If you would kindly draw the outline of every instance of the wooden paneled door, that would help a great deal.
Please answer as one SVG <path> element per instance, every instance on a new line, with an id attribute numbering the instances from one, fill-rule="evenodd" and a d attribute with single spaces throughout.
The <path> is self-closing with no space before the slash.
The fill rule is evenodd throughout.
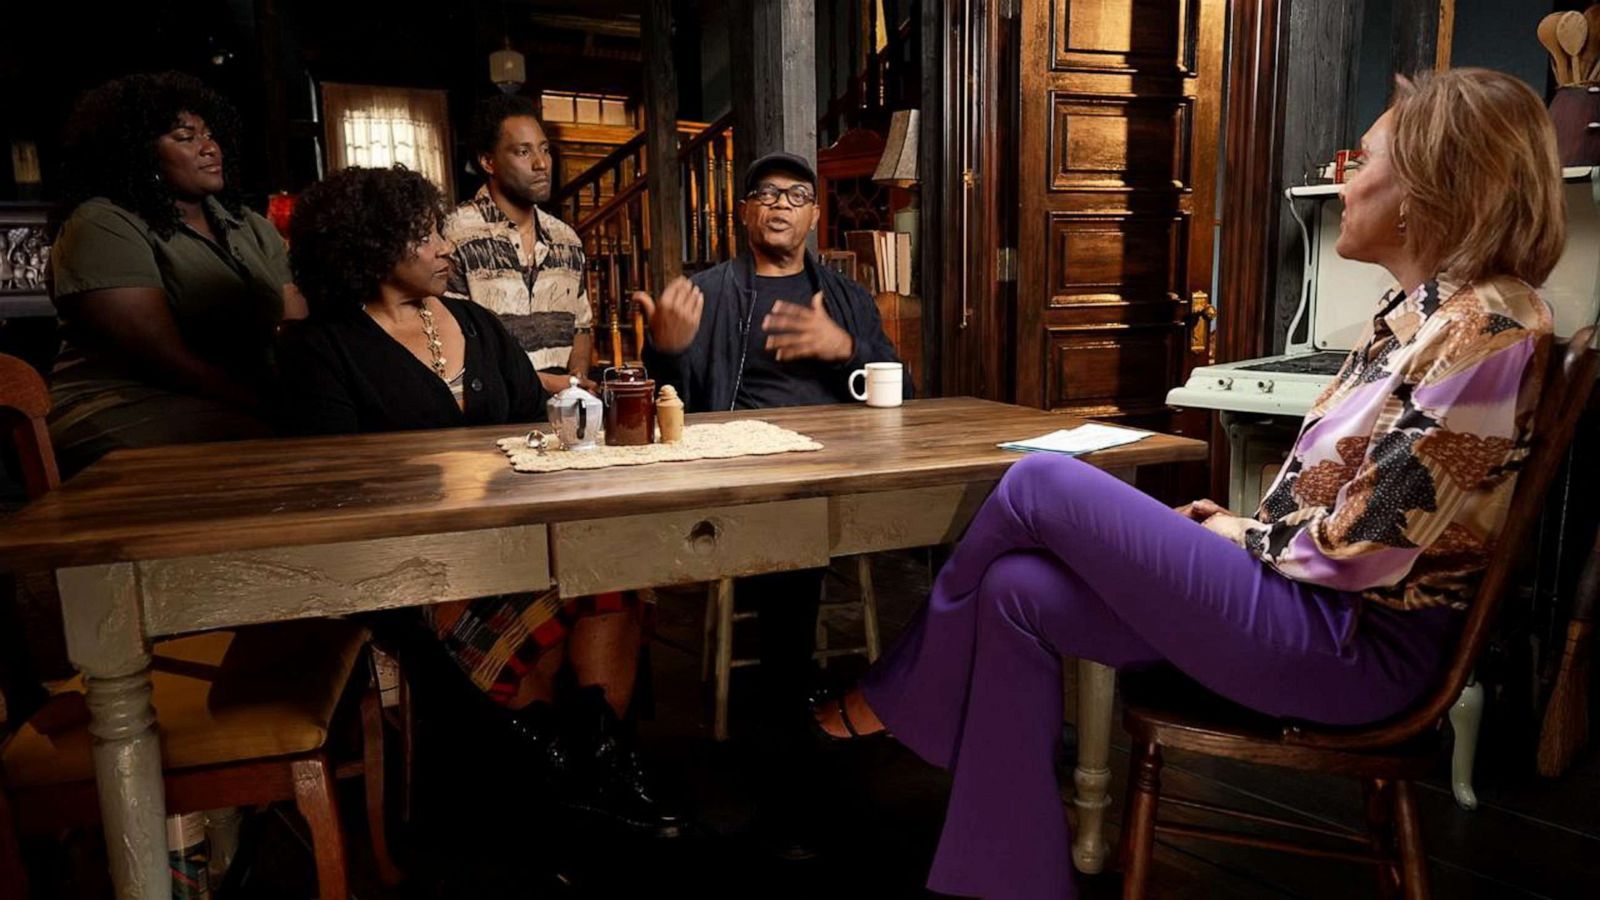
<path id="1" fill-rule="evenodd" d="M 1225 0 L 1029 0 L 1020 4 L 1018 170 L 1018 274 L 1015 374 L 1017 403 L 1172 430 L 1179 426 L 1204 438 L 1206 423 L 1175 423 L 1163 399 L 1209 352 L 1207 293 L 1211 290 L 1225 19 Z"/>

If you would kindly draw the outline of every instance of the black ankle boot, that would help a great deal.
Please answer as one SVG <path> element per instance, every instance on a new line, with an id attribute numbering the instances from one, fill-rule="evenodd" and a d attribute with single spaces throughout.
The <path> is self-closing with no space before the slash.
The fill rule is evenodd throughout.
<path id="1" fill-rule="evenodd" d="M 563 733 L 562 724 L 554 708 L 549 703 L 535 702 L 521 709 L 506 711 L 504 718 L 509 730 L 527 754 L 525 758 L 531 774 L 539 788 L 561 802 L 570 802 L 574 793 L 574 765 L 568 739 Z"/>
<path id="2" fill-rule="evenodd" d="M 627 728 L 611 708 L 599 687 L 586 687 L 576 691 L 569 709 L 570 736 L 575 751 L 573 768 L 582 787 L 582 798 L 575 805 L 636 830 L 667 838 L 681 836 L 688 822 L 674 805 L 666 801 L 647 773 Z"/>

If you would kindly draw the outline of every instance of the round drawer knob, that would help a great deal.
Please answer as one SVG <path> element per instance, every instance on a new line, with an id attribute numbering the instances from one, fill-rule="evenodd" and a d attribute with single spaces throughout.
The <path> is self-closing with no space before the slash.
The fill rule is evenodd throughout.
<path id="1" fill-rule="evenodd" d="M 716 524 L 709 520 L 701 520 L 691 527 L 687 539 L 689 546 L 698 554 L 709 554 L 715 550 L 719 534 L 719 530 Z"/>

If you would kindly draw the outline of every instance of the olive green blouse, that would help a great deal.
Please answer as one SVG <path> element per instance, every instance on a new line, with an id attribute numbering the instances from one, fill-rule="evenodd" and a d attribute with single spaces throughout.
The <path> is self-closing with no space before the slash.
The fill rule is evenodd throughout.
<path id="1" fill-rule="evenodd" d="M 250 211 L 236 217 L 213 198 L 205 202 L 218 239 L 217 243 L 182 225 L 168 238 L 155 233 L 140 216 L 100 197 L 81 203 L 66 222 L 52 250 L 53 295 L 58 298 L 96 290 L 122 288 L 154 288 L 163 290 L 185 344 L 192 353 L 232 374 L 246 385 L 260 385 L 270 377 L 274 329 L 283 316 L 283 287 L 291 281 L 286 245 L 270 222 Z M 64 317 L 63 326 L 67 347 L 57 368 L 56 382 L 87 380 L 141 384 L 142 379 Z"/>
<path id="2" fill-rule="evenodd" d="M 140 216 L 99 197 L 80 204 L 66 222 L 52 250 L 53 297 L 60 298 L 91 291 L 124 288 L 162 289 L 186 349 L 264 395 L 271 387 L 274 332 L 283 315 L 283 289 L 291 280 L 285 243 L 268 222 L 255 213 L 231 214 L 213 199 L 206 204 L 216 242 L 183 225 L 168 238 L 155 233 Z M 64 477 L 115 449 L 264 436 L 271 432 L 259 414 L 208 398 L 180 393 L 152 382 L 147 371 L 73 320 L 69 309 L 62 312 L 64 346 L 52 376 L 51 436 Z"/>

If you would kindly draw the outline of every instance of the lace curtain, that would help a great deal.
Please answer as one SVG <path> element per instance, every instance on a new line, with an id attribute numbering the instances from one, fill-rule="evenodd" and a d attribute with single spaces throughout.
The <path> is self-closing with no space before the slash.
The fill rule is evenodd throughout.
<path id="1" fill-rule="evenodd" d="M 323 112 L 330 170 L 336 170 L 347 166 L 386 167 L 399 163 L 424 175 L 442 189 L 447 199 L 454 198 L 446 95 L 443 91 L 403 88 L 323 83 L 322 88 Z"/>

